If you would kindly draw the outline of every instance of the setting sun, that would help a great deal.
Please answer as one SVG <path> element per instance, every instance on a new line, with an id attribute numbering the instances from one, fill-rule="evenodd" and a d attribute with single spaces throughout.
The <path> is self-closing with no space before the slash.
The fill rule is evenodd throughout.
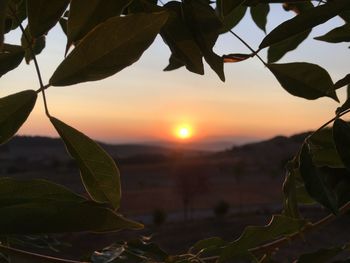
<path id="1" fill-rule="evenodd" d="M 192 130 L 190 126 L 186 125 L 183 125 L 179 126 L 176 130 L 176 136 L 181 139 L 187 139 L 191 137 L 192 135 Z"/>

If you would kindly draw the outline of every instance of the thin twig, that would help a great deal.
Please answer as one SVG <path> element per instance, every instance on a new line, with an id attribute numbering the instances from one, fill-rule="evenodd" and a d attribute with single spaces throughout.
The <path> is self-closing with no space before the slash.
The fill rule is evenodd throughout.
<path id="1" fill-rule="evenodd" d="M 39 90 L 41 91 L 43 99 L 45 111 L 45 115 L 46 113 L 47 117 L 50 117 L 45 92 L 45 87 L 47 88 L 48 86 L 43 84 L 42 78 L 39 66 L 34 52 L 31 46 L 31 43 L 29 38 L 24 29 L 22 24 L 14 10 L 10 7 L 12 14 L 16 19 L 18 23 L 24 37 L 27 43 L 28 47 L 28 48 L 30 51 L 31 56 L 34 62 L 35 67 L 37 74 L 39 82 L 40 88 Z"/>
<path id="2" fill-rule="evenodd" d="M 237 34 L 234 31 L 230 30 L 229 32 L 233 35 L 247 47 L 253 54 L 255 56 L 266 66 L 267 64 L 258 54 L 259 50 L 255 51 L 248 43 Z"/>
<path id="3" fill-rule="evenodd" d="M 35 262 L 42 263 L 89 263 L 85 261 L 78 261 L 65 259 L 39 254 L 26 251 L 6 246 L 0 244 L 0 252 L 8 255 L 13 256 L 23 257 L 29 259 L 35 260 Z"/>

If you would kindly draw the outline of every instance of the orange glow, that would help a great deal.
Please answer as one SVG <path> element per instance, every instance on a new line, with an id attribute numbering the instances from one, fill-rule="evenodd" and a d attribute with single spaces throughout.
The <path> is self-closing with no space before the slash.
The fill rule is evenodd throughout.
<path id="1" fill-rule="evenodd" d="M 187 139 L 191 138 L 193 134 L 192 129 L 189 125 L 185 124 L 187 125 L 179 125 L 177 129 L 176 130 L 176 136 L 181 139 Z"/>

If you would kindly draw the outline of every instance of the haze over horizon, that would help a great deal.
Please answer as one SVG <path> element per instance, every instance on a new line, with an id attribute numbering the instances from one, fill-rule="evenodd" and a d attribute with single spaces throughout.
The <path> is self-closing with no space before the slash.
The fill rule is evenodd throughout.
<path id="1" fill-rule="evenodd" d="M 225 140 L 229 138 L 248 138 L 259 140 L 270 138 L 276 135 L 290 135 L 315 129 L 333 116 L 338 104 L 330 99 L 324 98 L 314 101 L 309 101 L 292 96 L 282 89 L 272 74 L 256 58 L 239 63 L 225 65 L 226 83 L 222 83 L 206 64 L 205 75 L 201 76 L 190 73 L 183 69 L 167 72 L 161 72 L 167 64 L 170 52 L 159 36 L 155 41 L 138 62 L 113 76 L 104 80 L 65 87 L 50 87 L 47 91 L 47 95 L 51 114 L 93 138 L 107 143 L 126 142 L 168 141 L 176 143 L 180 141 L 174 134 L 174 129 L 186 122 L 193 130 L 193 135 L 188 141 L 196 142 L 215 138 L 215 140 Z M 348 47 L 344 44 L 331 45 L 320 41 L 313 40 L 313 37 L 322 35 L 335 25 L 341 25 L 342 21 L 336 18 L 314 29 L 309 39 L 296 50 L 286 55 L 280 62 L 306 61 L 320 65 L 328 70 L 335 82 L 347 74 L 345 63 L 349 58 Z M 45 51 L 37 58 L 46 83 L 57 66 L 63 60 L 66 38 L 60 27 L 56 26 L 48 35 Z M 2 77 L 1 97 L 26 89 L 39 89 L 33 64 L 28 66 L 23 63 L 20 68 Z M 21 129 L 19 134 L 57 137 L 57 134 L 45 116 L 42 103 L 39 100 L 29 119 Z M 264 35 L 251 20 L 249 12 L 234 30 L 256 49 Z M 246 53 L 247 49 L 230 34 L 225 34 L 218 41 L 214 50 L 220 54 L 237 53 Z M 272 5 L 267 31 L 271 31 L 275 26 L 293 15 L 282 10 L 281 5 Z M 5 37 L 8 43 L 20 43 L 20 32 L 16 32 Z M 345 92 L 341 90 L 340 99 L 344 100 Z M 266 49 L 261 54 L 266 57 Z"/>

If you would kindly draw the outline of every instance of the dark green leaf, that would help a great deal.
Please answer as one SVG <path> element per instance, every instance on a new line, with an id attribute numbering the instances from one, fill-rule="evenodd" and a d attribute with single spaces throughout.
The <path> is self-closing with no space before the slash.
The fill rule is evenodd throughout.
<path id="1" fill-rule="evenodd" d="M 312 135 L 312 137 L 308 139 L 309 148 L 312 158 L 314 165 L 318 167 L 326 167 L 324 166 L 335 168 L 344 168 L 344 165 L 342 161 L 339 156 L 334 143 L 332 129 L 325 128 Z"/>
<path id="2" fill-rule="evenodd" d="M 225 81 L 224 66 L 223 59 L 219 56 L 213 52 L 213 48 L 219 35 L 222 25 L 221 21 L 219 20 L 211 6 L 203 1 L 193 1 L 187 0 L 183 2 L 183 7 L 184 17 L 188 27 L 195 39 L 206 61 L 209 65 L 217 74 L 222 81 Z"/>
<path id="3" fill-rule="evenodd" d="M 335 83 L 334 86 L 335 89 L 338 89 L 349 84 L 350 84 L 350 74 L 347 74 L 345 77 Z"/>
<path id="4" fill-rule="evenodd" d="M 345 102 L 339 107 L 336 110 L 336 114 L 339 114 L 349 109 L 350 109 L 350 98 L 347 98 Z"/>
<path id="5" fill-rule="evenodd" d="M 99 80 L 105 78 L 114 74 L 137 61 L 145 50 L 149 47 L 162 27 L 165 23 L 168 17 L 167 13 L 162 12 L 147 14 L 143 13 L 125 16 L 126 17 L 114 17 L 99 25 L 83 39 L 59 66 L 54 73 L 50 80 L 50 84 L 56 86 L 65 86 L 87 81 Z"/>
<path id="6" fill-rule="evenodd" d="M 167 67 L 163 69 L 165 70 L 163 71 L 170 71 L 175 70 L 184 66 L 184 63 L 178 59 L 172 54 L 171 54 L 169 59 L 169 63 Z"/>
<path id="7" fill-rule="evenodd" d="M 6 28 L 5 33 L 9 32 L 9 31 L 17 28 L 22 21 L 26 19 L 27 15 L 26 8 L 26 0 L 9 0 L 6 14 L 6 18 L 5 25 L 6 23 Z"/>
<path id="8" fill-rule="evenodd" d="M 268 50 L 268 61 L 269 63 L 273 63 L 281 59 L 284 55 L 290 51 L 294 50 L 308 37 L 311 32 L 311 30 L 307 30 L 307 31 L 301 33 L 286 40 L 279 42 L 276 44 L 270 46 Z"/>
<path id="9" fill-rule="evenodd" d="M 12 205 L 20 204 L 29 203 L 40 200 L 41 201 L 48 200 L 55 201 L 69 201 L 82 202 L 87 200 L 79 195 L 69 190 L 63 186 L 53 183 L 49 181 L 40 179 L 26 180 L 21 180 L 10 178 L 4 177 L 0 179 L 0 207 L 4 207 Z"/>
<path id="10" fill-rule="evenodd" d="M 63 32 L 64 32 L 65 35 L 67 35 L 67 26 L 68 20 L 65 18 L 60 18 L 59 23 L 61 27 Z"/>
<path id="11" fill-rule="evenodd" d="M 251 7 L 250 10 L 252 18 L 255 23 L 259 28 L 265 32 L 266 32 L 267 17 L 270 10 L 270 8 L 268 4 L 259 4 Z"/>
<path id="12" fill-rule="evenodd" d="M 66 9 L 69 3 L 69 0 L 49 0 L 51 1 L 43 0 L 27 0 L 27 5 L 28 23 L 31 35 L 35 38 L 37 38 L 45 34 L 53 27 L 54 27 L 59 20 L 61 16 Z"/>
<path id="13" fill-rule="evenodd" d="M 33 59 L 33 55 L 37 55 L 41 53 L 41 52 L 45 47 L 46 43 L 46 39 L 45 35 L 43 35 L 37 38 L 33 38 L 28 27 L 27 27 L 22 35 L 21 40 L 21 44 L 23 48 L 25 51 L 25 60 L 27 64 Z"/>
<path id="14" fill-rule="evenodd" d="M 169 47 L 172 53 L 173 59 L 176 61 L 170 61 L 168 69 L 173 69 L 177 68 L 181 63 L 181 66 L 185 65 L 188 70 L 195 73 L 203 75 L 204 71 L 202 59 L 202 53 L 189 29 L 188 29 L 184 20 L 183 20 L 181 3 L 177 2 L 168 2 L 165 6 L 171 15 L 161 31 L 161 35 L 165 42 Z M 175 62 L 180 61 L 180 64 Z"/>
<path id="15" fill-rule="evenodd" d="M 326 263 L 328 262 L 343 251 L 345 249 L 342 247 L 333 247 L 329 248 L 323 248 L 317 251 L 309 253 L 304 254 L 300 256 L 296 263 Z"/>
<path id="16" fill-rule="evenodd" d="M 343 11 L 345 12 L 341 12 L 339 15 L 345 22 L 350 23 L 350 11 Z"/>
<path id="17" fill-rule="evenodd" d="M 338 211 L 337 202 L 336 196 L 330 187 L 326 182 L 324 175 L 314 166 L 310 153 L 309 146 L 306 144 L 304 144 L 300 156 L 300 162 L 299 160 L 300 165 L 299 169 L 300 173 L 305 185 L 305 187 L 310 196 L 325 207 L 331 210 L 335 215 Z"/>
<path id="18" fill-rule="evenodd" d="M 24 57 L 24 49 L 20 46 L 13 45 L 7 44 L 3 44 L 3 48 L 0 52 L 0 77 L 7 73 L 8 72 L 16 68 L 22 61 Z"/>
<path id="19" fill-rule="evenodd" d="M 287 53 L 295 49 L 308 37 L 312 30 L 310 29 L 298 34 L 294 36 L 282 41 L 270 46 L 268 50 L 268 61 L 269 63 L 273 63 L 279 60 Z M 311 8 L 313 8 L 313 6 L 311 2 L 303 2 L 301 3 L 297 3 L 289 4 L 289 8 L 299 14 Z"/>
<path id="20" fill-rule="evenodd" d="M 73 43 L 77 42 L 90 32 L 94 27 L 110 18 L 115 16 L 119 16 L 127 5 L 132 1 L 130 0 L 89 0 L 89 3 L 87 5 L 86 0 L 72 0 L 70 6 L 68 22 L 67 27 L 67 34 L 68 38 L 67 49 Z"/>
<path id="21" fill-rule="evenodd" d="M 224 18 L 229 15 L 245 1 L 246 0 L 217 0 L 217 7 L 216 5 L 217 13 L 221 16 L 219 17 Z"/>
<path id="22" fill-rule="evenodd" d="M 201 254 L 210 252 L 215 251 L 217 251 L 223 247 L 228 243 L 222 239 L 218 237 L 211 237 L 197 242 L 193 245 L 193 249 L 198 252 L 201 251 Z"/>
<path id="23" fill-rule="evenodd" d="M 305 223 L 305 221 L 288 217 L 281 215 L 274 215 L 271 220 L 269 224 L 265 226 L 250 226 L 246 227 L 241 236 L 236 240 L 223 249 L 223 251 L 219 258 L 219 262 L 233 262 L 232 260 L 238 255 L 245 253 L 251 248 L 258 246 L 267 241 L 270 241 L 279 237 L 291 234 L 300 230 L 300 229 Z"/>
<path id="24" fill-rule="evenodd" d="M 264 48 L 294 36 L 311 29 L 316 26 L 325 22 L 337 15 L 342 11 L 350 9 L 350 2 L 347 0 L 335 0 L 319 6 L 309 9 L 289 20 L 281 24 L 271 32 L 265 37 L 260 45 L 260 49 Z"/>
<path id="25" fill-rule="evenodd" d="M 224 17 L 222 19 L 223 26 L 220 32 L 221 33 L 225 33 L 229 31 L 233 28 L 238 25 L 240 21 L 241 21 L 246 13 L 247 9 L 247 7 L 246 6 L 240 5 L 227 15 Z"/>
<path id="26" fill-rule="evenodd" d="M 4 1 L 0 1 L 0 52 L 4 41 L 5 25 L 5 21 L 6 15 L 7 5 L 9 1 L 10 0 L 2 0 Z"/>
<path id="27" fill-rule="evenodd" d="M 51 117 L 50 119 L 66 146 L 67 150 L 77 162 L 79 166 L 83 183 L 87 191 L 90 195 L 92 199 L 98 202 L 109 202 L 116 210 L 119 206 L 121 194 L 120 183 L 120 176 L 119 171 L 114 161 L 101 147 L 88 137 L 82 133 L 55 118 Z"/>
<path id="28" fill-rule="evenodd" d="M 345 166 L 349 171 L 350 169 L 350 125 L 341 119 L 337 119 L 334 123 L 333 128 L 333 136 L 336 148 L 339 155 Z"/>
<path id="29" fill-rule="evenodd" d="M 234 63 L 243 61 L 250 58 L 254 56 L 254 54 L 248 54 L 234 53 L 236 54 L 232 54 L 224 55 L 222 56 L 224 61 L 224 63 Z"/>
<path id="30" fill-rule="evenodd" d="M 26 90 L 0 99 L 0 144 L 4 143 L 10 139 L 18 130 L 26 120 L 33 108 L 35 104 L 37 97 L 37 93 L 33 90 Z"/>
<path id="31" fill-rule="evenodd" d="M 319 37 L 315 37 L 316 41 L 317 40 L 325 41 L 331 43 L 350 42 L 350 24 L 345 24 L 345 25 L 338 27 L 330 31 L 324 35 Z"/>
<path id="32" fill-rule="evenodd" d="M 3 216 L 0 219 L 0 235 L 17 234 L 55 233 L 70 232 L 92 231 L 97 232 L 116 231 L 127 228 L 130 229 L 141 229 L 142 225 L 124 218 L 111 210 L 103 207 L 98 206 L 94 203 L 88 202 L 83 203 L 70 201 L 54 201 L 47 200 L 43 201 L 36 201 L 19 204 L 4 206 L 0 208 L 0 212 Z"/>
<path id="33" fill-rule="evenodd" d="M 297 62 L 298 63 L 276 64 L 268 64 L 267 66 L 275 76 L 280 83 L 283 88 L 291 94 L 295 96 L 301 97 L 306 99 L 313 100 L 322 97 L 328 97 L 332 98 L 337 101 L 339 101 L 336 94 L 333 86 L 333 82 L 331 78 L 326 70 L 319 66 L 314 64 Z"/>

